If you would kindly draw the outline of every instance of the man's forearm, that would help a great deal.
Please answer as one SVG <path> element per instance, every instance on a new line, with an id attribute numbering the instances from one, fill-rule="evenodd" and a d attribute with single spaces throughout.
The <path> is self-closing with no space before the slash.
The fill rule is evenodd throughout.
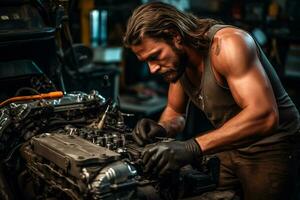
<path id="1" fill-rule="evenodd" d="M 159 124 L 165 128 L 167 133 L 166 137 L 175 137 L 176 134 L 181 132 L 184 130 L 185 124 L 185 113 L 181 113 L 175 110 L 170 106 L 167 106 L 162 113 L 162 114 L 159 120 Z"/>
<path id="2" fill-rule="evenodd" d="M 203 153 L 208 154 L 216 153 L 222 151 L 232 149 L 244 144 L 258 140 L 272 132 L 269 132 L 276 127 L 277 121 L 276 115 L 274 112 L 270 112 L 260 113 L 254 109 L 250 109 L 239 112 L 240 113 L 227 122 L 221 127 L 215 130 L 203 135 L 196 138 L 196 140 L 202 149 Z"/>
<path id="3" fill-rule="evenodd" d="M 170 119 L 165 119 L 161 118 L 159 121 L 159 124 L 165 128 L 167 132 L 167 137 L 175 137 L 177 133 L 178 133 L 182 132 L 185 126 L 185 117 L 180 115 L 181 116 L 177 116 Z"/>

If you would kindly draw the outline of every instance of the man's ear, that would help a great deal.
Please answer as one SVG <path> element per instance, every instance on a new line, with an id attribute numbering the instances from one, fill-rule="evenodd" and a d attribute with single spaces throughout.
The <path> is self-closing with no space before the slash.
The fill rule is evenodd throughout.
<path id="1" fill-rule="evenodd" d="M 174 35 L 173 38 L 173 42 L 176 44 L 181 45 L 182 43 L 182 37 L 178 34 L 176 35 Z"/>
<path id="2" fill-rule="evenodd" d="M 176 48 L 181 49 L 183 48 L 183 43 L 181 35 L 177 33 L 177 34 L 174 35 L 172 40 L 173 44 Z"/>
<path id="3" fill-rule="evenodd" d="M 165 30 L 164 33 L 169 36 L 172 41 L 177 44 L 181 44 L 182 42 L 182 38 L 180 34 L 178 33 L 179 32 L 171 29 L 167 30 Z"/>

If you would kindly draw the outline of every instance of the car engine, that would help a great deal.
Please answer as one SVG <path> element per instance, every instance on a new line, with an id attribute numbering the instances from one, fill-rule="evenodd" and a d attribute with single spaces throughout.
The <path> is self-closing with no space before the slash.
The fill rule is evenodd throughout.
<path id="1" fill-rule="evenodd" d="M 215 188 L 218 178 L 218 158 L 206 159 L 200 169 L 190 166 L 183 167 L 179 172 L 175 172 L 165 177 L 158 177 L 154 174 L 144 173 L 140 157 L 143 147 L 138 146 L 132 138 L 130 128 L 126 126 L 125 119 L 130 115 L 121 112 L 117 104 L 104 98 L 95 90 L 88 94 L 81 92 L 74 92 L 55 99 L 38 99 L 12 102 L 0 108 L 0 154 L 1 158 L 0 173 L 0 199 L 70 199 L 75 200 L 88 199 L 103 200 L 118 199 L 179 199 L 200 194 Z M 172 140 L 167 138 L 158 138 L 156 142 Z"/>

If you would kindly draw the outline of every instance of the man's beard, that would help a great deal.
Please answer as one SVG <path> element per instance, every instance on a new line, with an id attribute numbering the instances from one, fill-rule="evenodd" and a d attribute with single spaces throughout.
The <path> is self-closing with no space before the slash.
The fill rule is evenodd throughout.
<path id="1" fill-rule="evenodd" d="M 188 57 L 186 53 L 182 50 L 177 48 L 173 45 L 171 45 L 171 46 L 173 50 L 177 56 L 178 59 L 176 63 L 175 62 L 173 68 L 162 74 L 161 74 L 166 82 L 173 83 L 177 82 L 180 79 L 184 72 L 186 67 L 188 64 Z"/>

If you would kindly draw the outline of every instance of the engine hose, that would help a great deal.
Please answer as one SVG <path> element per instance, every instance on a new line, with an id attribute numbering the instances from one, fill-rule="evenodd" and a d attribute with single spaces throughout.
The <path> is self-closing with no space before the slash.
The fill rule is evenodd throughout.
<path id="1" fill-rule="evenodd" d="M 0 103 L 0 107 L 2 107 L 10 103 L 22 101 L 34 100 L 43 99 L 50 99 L 59 98 L 63 97 L 63 92 L 59 91 L 54 91 L 56 92 L 43 93 L 36 95 L 25 96 L 21 96 L 13 97 L 4 101 Z"/>

